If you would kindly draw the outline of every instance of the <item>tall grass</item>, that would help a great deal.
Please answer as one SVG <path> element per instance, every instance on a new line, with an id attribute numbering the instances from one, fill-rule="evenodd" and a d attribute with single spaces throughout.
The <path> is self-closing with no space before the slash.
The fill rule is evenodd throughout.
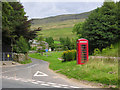
<path id="1" fill-rule="evenodd" d="M 102 56 L 115 57 L 119 57 L 120 55 L 119 56 L 120 50 L 119 51 L 120 46 L 119 48 L 120 42 L 116 42 L 118 43 L 112 45 L 109 47 L 103 49 L 102 52 L 101 52 L 96 56 Z"/>

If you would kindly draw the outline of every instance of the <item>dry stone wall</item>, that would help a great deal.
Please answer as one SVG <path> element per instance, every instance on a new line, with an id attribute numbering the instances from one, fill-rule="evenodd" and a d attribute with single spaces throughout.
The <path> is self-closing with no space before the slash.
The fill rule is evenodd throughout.
<path id="1" fill-rule="evenodd" d="M 14 53 L 13 56 L 13 60 L 19 62 L 20 61 L 24 61 L 25 59 L 25 55 L 21 53 L 17 54 L 19 53 Z"/>

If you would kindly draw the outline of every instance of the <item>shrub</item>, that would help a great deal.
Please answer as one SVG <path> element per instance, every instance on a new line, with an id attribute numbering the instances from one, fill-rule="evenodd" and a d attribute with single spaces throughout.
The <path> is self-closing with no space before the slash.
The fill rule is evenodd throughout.
<path id="1" fill-rule="evenodd" d="M 97 47 L 94 51 L 94 55 L 99 55 L 101 52 Z"/>
<path id="2" fill-rule="evenodd" d="M 67 61 L 76 60 L 76 50 L 67 50 L 69 51 L 64 51 L 62 55 L 62 57 L 64 60 L 62 61 Z"/>

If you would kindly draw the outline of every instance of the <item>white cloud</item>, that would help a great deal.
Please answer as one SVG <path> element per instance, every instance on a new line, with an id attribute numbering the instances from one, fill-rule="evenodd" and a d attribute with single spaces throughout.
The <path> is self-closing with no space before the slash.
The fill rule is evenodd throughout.
<path id="1" fill-rule="evenodd" d="M 46 2 L 47 3 L 43 2 L 35 3 L 30 2 L 28 3 L 29 2 L 24 2 L 23 5 L 25 9 L 26 13 L 27 11 L 27 16 L 29 16 L 29 18 L 42 18 L 50 16 L 54 16 L 62 14 L 68 14 L 69 12 L 67 10 L 58 8 L 57 7 L 53 2 L 48 3 Z"/>
<path id="2" fill-rule="evenodd" d="M 22 2 L 22 3 L 24 7 L 26 12 L 27 12 L 27 16 L 29 16 L 29 20 L 31 18 L 43 18 L 53 16 L 65 14 L 73 14 L 87 12 L 92 10 L 98 7 L 99 6 L 103 5 L 102 4 L 101 2 L 93 2 L 95 3 L 91 2 Z"/>
<path id="3" fill-rule="evenodd" d="M 19 0 L 22 2 L 104 2 L 104 0 Z M 113 0 L 116 1 L 120 1 L 118 0 Z"/>

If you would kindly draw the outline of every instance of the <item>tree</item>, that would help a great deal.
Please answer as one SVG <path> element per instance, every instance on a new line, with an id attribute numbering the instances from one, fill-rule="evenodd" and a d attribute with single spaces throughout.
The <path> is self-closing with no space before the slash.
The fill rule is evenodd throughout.
<path id="1" fill-rule="evenodd" d="M 40 30 L 30 30 L 31 23 L 30 19 L 29 21 L 27 16 L 24 15 L 26 14 L 23 7 L 21 3 L 17 2 L 2 2 L 2 34 L 3 42 L 2 44 L 3 48 L 2 48 L 4 52 L 5 47 L 8 48 L 6 47 L 11 47 L 11 44 L 16 44 L 16 40 L 18 40 L 20 36 L 24 36 L 22 37 L 26 38 L 27 41 L 36 37 L 37 36 L 36 32 Z"/>
<path id="2" fill-rule="evenodd" d="M 40 42 L 44 40 L 44 37 L 43 36 L 39 36 L 38 38 L 37 36 L 37 41 Z"/>
<path id="3" fill-rule="evenodd" d="M 9 45 L 11 44 L 11 40 L 10 40 L 12 36 L 11 34 L 13 31 L 12 22 L 9 21 L 12 20 L 11 13 L 14 11 L 11 5 L 7 2 L 3 2 L 2 5 L 2 35 L 3 41 L 2 39 L 3 43 L 5 43 Z"/>
<path id="4" fill-rule="evenodd" d="M 24 53 L 26 57 L 27 61 L 28 59 L 28 57 L 29 45 L 26 39 L 22 36 L 19 36 L 21 37 L 17 40 L 19 41 L 16 41 L 16 46 L 14 46 L 14 51 L 17 53 Z"/>
<path id="5" fill-rule="evenodd" d="M 70 51 L 71 49 L 71 41 L 69 37 L 66 37 L 65 45 Z"/>
<path id="6" fill-rule="evenodd" d="M 47 39 L 46 37 L 46 42 L 50 45 L 52 45 L 54 43 L 54 39 L 52 37 L 48 37 Z"/>
<path id="7" fill-rule="evenodd" d="M 117 23 L 118 26 L 119 31 L 120 30 L 120 11 L 119 13 L 120 9 L 120 1 L 116 3 L 117 5 L 116 11 L 117 13 L 117 19 L 118 25 Z M 120 32 L 119 32 L 119 33 L 120 33 Z"/>
<path id="8" fill-rule="evenodd" d="M 28 40 L 31 39 L 35 38 L 36 34 L 36 31 L 38 30 L 33 31 L 35 30 L 31 31 L 30 32 L 31 20 L 28 20 L 28 16 L 27 18 L 26 13 L 24 10 L 24 8 L 22 4 L 18 2 L 9 2 L 9 4 L 13 7 L 14 11 L 12 14 L 14 16 L 13 20 L 12 24 L 13 22 L 13 27 L 15 31 L 11 34 L 13 34 L 17 36 L 15 39 L 17 39 L 21 36 L 22 36 Z"/>
<path id="9" fill-rule="evenodd" d="M 117 13 L 116 6 L 117 8 L 116 2 L 115 4 L 112 0 L 112 2 L 104 2 L 103 6 L 100 8 L 95 9 L 90 15 L 87 20 L 83 23 L 82 28 L 78 29 L 77 34 L 81 34 L 80 38 L 85 38 L 89 40 L 89 44 L 90 52 L 91 53 L 93 52 L 95 48 L 97 48 L 101 50 L 106 47 L 111 45 L 112 44 L 116 42 L 120 39 L 120 29 L 118 29 L 118 18 L 116 17 Z M 79 26 L 78 24 L 77 28 Z"/>
<path id="10" fill-rule="evenodd" d="M 81 36 L 82 30 L 82 24 L 84 23 L 81 22 L 79 23 L 74 25 L 73 30 L 72 32 L 75 33 L 75 31 L 77 35 L 80 36 Z"/>
<path id="11" fill-rule="evenodd" d="M 64 50 L 69 49 L 67 50 L 75 49 L 75 43 L 73 38 L 72 41 L 71 41 L 69 37 L 65 37 L 67 38 L 60 38 L 60 42 L 63 47 Z"/>

